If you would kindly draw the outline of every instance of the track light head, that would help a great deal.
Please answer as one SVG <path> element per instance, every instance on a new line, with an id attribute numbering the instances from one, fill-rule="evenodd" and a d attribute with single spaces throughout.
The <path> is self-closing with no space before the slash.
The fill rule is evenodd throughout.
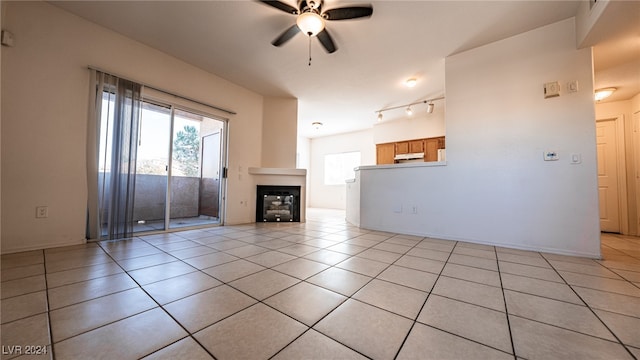
<path id="1" fill-rule="evenodd" d="M 434 105 L 433 103 L 429 103 L 427 106 L 427 113 L 431 114 L 431 112 L 432 114 L 434 109 Z"/>
<path id="2" fill-rule="evenodd" d="M 381 122 L 383 118 L 383 116 L 382 112 L 378 112 L 377 119 L 378 122 Z"/>
<path id="3" fill-rule="evenodd" d="M 411 116 L 412 114 L 413 116 L 413 111 L 410 106 L 408 106 L 405 111 L 406 111 L 407 115 Z"/>

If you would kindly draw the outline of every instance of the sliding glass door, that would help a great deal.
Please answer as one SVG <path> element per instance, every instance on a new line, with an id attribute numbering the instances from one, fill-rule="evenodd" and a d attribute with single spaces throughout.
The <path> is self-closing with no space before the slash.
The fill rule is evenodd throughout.
<path id="1" fill-rule="evenodd" d="M 171 116 L 172 110 L 170 106 L 143 101 L 138 142 L 134 199 L 134 232 L 165 230 L 166 206 L 166 193 L 168 186 L 167 172 L 169 161 L 169 154 L 168 150 L 171 142 Z"/>
<path id="2" fill-rule="evenodd" d="M 197 112 L 170 105 L 145 101 L 141 115 L 140 134 L 138 145 L 138 155 L 134 203 L 134 232 L 159 231 L 180 228 L 220 224 L 222 215 L 223 201 L 223 180 L 220 176 L 225 163 L 225 140 L 226 122 Z"/>
<path id="3" fill-rule="evenodd" d="M 222 149 L 221 135 L 224 128 L 224 122 L 210 117 L 181 109 L 174 109 L 172 147 L 172 161 L 170 182 L 171 186 L 169 227 L 174 228 L 207 224 L 220 223 L 221 193 L 220 177 L 222 166 Z M 210 139 L 217 136 L 217 141 Z"/>

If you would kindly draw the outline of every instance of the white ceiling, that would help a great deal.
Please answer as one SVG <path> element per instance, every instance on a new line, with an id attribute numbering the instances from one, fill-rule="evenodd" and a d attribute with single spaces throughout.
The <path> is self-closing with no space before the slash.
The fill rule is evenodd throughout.
<path id="1" fill-rule="evenodd" d="M 574 16 L 580 1 L 357 1 L 325 0 L 324 9 L 371 2 L 374 8 L 373 17 L 366 19 L 327 22 L 327 28 L 338 48 L 337 52 L 328 55 L 315 38 L 311 42 L 312 64 L 308 66 L 309 39 L 300 34 L 278 49 L 269 43 L 295 22 L 295 17 L 255 1 L 52 1 L 55 5 L 185 61 L 263 95 L 293 97 L 299 100 L 299 135 L 313 137 L 370 128 L 376 121 L 375 110 L 444 95 L 444 60 L 447 56 Z M 596 87 L 613 86 L 629 88 L 615 93 L 611 100 L 627 99 L 640 92 L 640 30 L 640 21 L 633 21 L 640 12 L 640 2 L 632 1 L 633 11 L 621 11 L 620 16 L 631 22 L 630 26 L 610 25 L 617 30 L 599 40 L 595 49 Z M 385 121 L 404 116 L 401 110 L 385 112 Z M 416 87 L 409 89 L 402 85 L 410 77 L 419 79 Z M 325 124 L 320 130 L 313 129 L 311 125 L 316 120 Z M 295 7 L 296 0 L 282 0 Z M 633 39 L 629 52 L 629 44 L 622 46 L 629 38 Z"/>

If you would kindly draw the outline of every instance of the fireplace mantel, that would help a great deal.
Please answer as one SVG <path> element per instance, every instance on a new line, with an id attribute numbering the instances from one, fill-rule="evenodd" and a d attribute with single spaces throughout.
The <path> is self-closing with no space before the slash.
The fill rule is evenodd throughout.
<path id="1" fill-rule="evenodd" d="M 306 176 L 308 170 L 304 169 L 280 168 L 266 168 L 248 167 L 248 173 L 254 175 L 272 175 L 293 176 Z"/>

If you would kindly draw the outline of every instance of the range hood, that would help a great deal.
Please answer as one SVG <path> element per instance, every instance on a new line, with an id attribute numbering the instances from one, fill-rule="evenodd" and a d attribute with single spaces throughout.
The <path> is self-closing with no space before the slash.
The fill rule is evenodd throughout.
<path id="1" fill-rule="evenodd" d="M 399 154 L 394 157 L 394 160 L 405 160 L 422 159 L 424 158 L 424 154 L 423 152 L 421 153 L 415 153 Z"/>

